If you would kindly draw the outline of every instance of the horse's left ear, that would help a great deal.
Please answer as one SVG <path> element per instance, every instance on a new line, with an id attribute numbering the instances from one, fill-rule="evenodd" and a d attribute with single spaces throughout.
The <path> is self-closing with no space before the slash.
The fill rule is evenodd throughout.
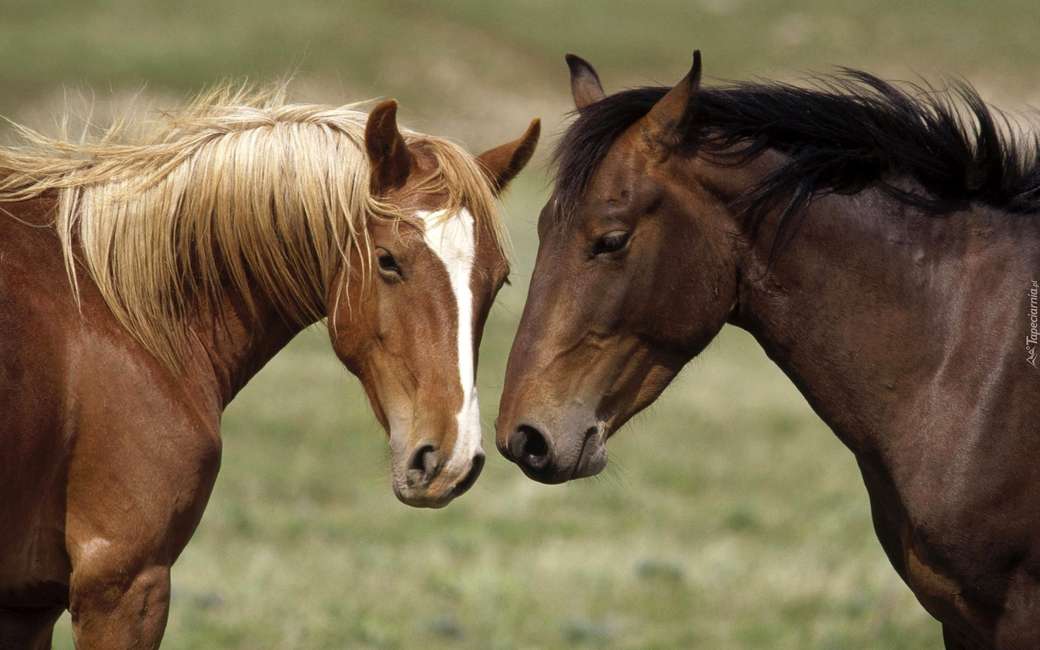
<path id="1" fill-rule="evenodd" d="M 540 134 L 540 120 L 536 118 L 531 123 L 523 135 L 518 139 L 491 149 L 478 156 L 478 161 L 491 181 L 496 194 L 501 193 L 512 179 L 524 168 L 534 153 Z"/>
<path id="2" fill-rule="evenodd" d="M 604 99 L 605 95 L 598 74 L 589 62 L 574 54 L 567 54 L 565 58 L 570 71 L 572 95 L 577 111 L 582 111 L 590 105 Z"/>
<path id="3" fill-rule="evenodd" d="M 396 122 L 397 103 L 394 99 L 379 103 L 370 113 L 365 128 L 365 146 L 371 169 L 370 178 L 370 190 L 374 195 L 379 196 L 404 185 L 411 171 L 412 157 Z"/>
<path id="4" fill-rule="evenodd" d="M 661 99 L 654 105 L 644 119 L 643 132 L 651 147 L 662 150 L 662 154 L 666 155 L 681 143 L 692 124 L 696 111 L 697 97 L 701 80 L 701 56 L 699 50 L 694 50 L 692 66 L 688 74 Z"/>

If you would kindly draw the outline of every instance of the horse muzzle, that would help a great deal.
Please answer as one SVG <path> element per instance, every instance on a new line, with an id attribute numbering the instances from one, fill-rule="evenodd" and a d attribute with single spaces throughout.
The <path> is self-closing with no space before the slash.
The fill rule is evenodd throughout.
<path id="1" fill-rule="evenodd" d="M 508 435 L 505 445 L 500 445 L 499 449 L 506 458 L 517 464 L 528 477 L 543 483 L 556 484 L 598 474 L 607 464 L 606 438 L 604 426 L 600 423 L 578 428 L 578 433 L 554 437 L 547 428 L 534 425 L 527 418 Z"/>

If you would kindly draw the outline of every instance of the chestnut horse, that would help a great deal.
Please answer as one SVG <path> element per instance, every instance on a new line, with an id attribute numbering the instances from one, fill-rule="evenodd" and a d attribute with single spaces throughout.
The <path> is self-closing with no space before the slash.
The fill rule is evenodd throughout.
<path id="1" fill-rule="evenodd" d="M 698 53 L 690 74 L 673 88 L 642 88 L 606 96 L 591 65 L 569 56 L 577 118 L 558 147 L 556 187 L 538 222 L 540 244 L 526 308 L 511 352 L 497 427 L 498 448 L 535 480 L 554 483 L 598 473 L 606 463 L 605 440 L 661 393 L 681 368 L 729 322 L 749 331 L 855 456 L 869 492 L 875 527 L 888 558 L 928 611 L 942 623 L 947 648 L 1040 649 L 1040 373 L 1036 367 L 1038 281 L 1040 277 L 1040 160 L 1035 142 L 1023 142 L 964 84 L 949 92 L 899 87 L 855 71 L 808 88 L 775 83 L 745 83 L 701 89 Z"/>
<path id="2" fill-rule="evenodd" d="M 441 507 L 473 485 L 483 465 L 474 366 L 485 317 L 509 270 L 494 197 L 529 160 L 539 135 L 537 121 L 517 140 L 474 158 L 447 140 L 398 129 L 395 101 L 380 103 L 368 116 L 351 108 L 286 104 L 277 96 L 221 91 L 170 117 L 135 144 L 117 144 L 109 137 L 90 145 L 50 139 L 23 129 L 24 143 L 0 154 L 0 345 L 0 648 L 49 648 L 54 620 L 68 607 L 78 648 L 153 648 L 159 645 L 168 614 L 171 567 L 198 524 L 219 468 L 221 412 L 247 381 L 301 329 L 326 317 L 334 351 L 363 384 L 377 418 L 390 435 L 393 490 L 405 504 Z"/>

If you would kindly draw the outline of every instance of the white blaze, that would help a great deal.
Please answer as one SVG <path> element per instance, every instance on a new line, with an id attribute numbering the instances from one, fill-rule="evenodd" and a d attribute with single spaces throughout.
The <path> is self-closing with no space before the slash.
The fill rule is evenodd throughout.
<path id="1" fill-rule="evenodd" d="M 466 469 L 477 452 L 481 450 L 481 431 L 477 393 L 474 381 L 473 299 L 471 287 L 471 274 L 476 254 L 475 245 L 474 218 L 468 210 L 463 209 L 456 215 L 447 214 L 443 211 L 430 212 L 422 211 L 417 214 L 425 221 L 425 243 L 440 259 L 446 267 L 457 308 L 457 352 L 459 376 L 463 397 L 461 409 L 457 414 L 457 436 L 451 458 L 446 463 L 447 469 L 458 471 Z"/>

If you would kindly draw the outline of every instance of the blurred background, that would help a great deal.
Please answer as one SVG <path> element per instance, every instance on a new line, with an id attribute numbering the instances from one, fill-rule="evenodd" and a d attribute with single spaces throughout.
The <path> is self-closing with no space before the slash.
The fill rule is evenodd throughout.
<path id="1" fill-rule="evenodd" d="M 672 84 L 687 71 L 691 49 L 702 48 L 709 79 L 798 78 L 845 64 L 897 79 L 959 75 L 976 84 L 987 99 L 1018 115 L 1040 101 L 1040 5 L 1034 0 L 969 1 L 817 0 L 802 2 L 719 0 L 569 2 L 236 0 L 173 3 L 155 0 L 0 0 L 0 114 L 52 132 L 65 104 L 92 97 L 98 122 L 124 111 L 135 96 L 164 107 L 223 79 L 275 80 L 293 75 L 293 99 L 337 104 L 388 95 L 401 100 L 401 120 L 414 128 L 455 138 L 476 152 L 518 136 L 533 116 L 544 118 L 540 156 L 513 186 L 504 207 L 515 244 L 513 285 L 503 291 L 485 334 L 480 371 L 488 465 L 474 490 L 442 511 L 419 511 L 398 504 L 389 487 L 386 442 L 357 384 L 334 359 L 323 328 L 306 331 L 247 387 L 224 417 L 224 465 L 200 529 L 174 568 L 173 605 L 163 648 L 936 648 L 940 633 L 887 563 L 871 527 L 866 495 L 855 462 L 748 335 L 730 328 L 682 374 L 661 400 L 611 441 L 611 463 L 604 476 L 554 488 L 531 482 L 494 451 L 493 424 L 508 349 L 520 313 L 536 247 L 535 219 L 547 192 L 546 159 L 571 107 L 564 52 L 576 52 L 596 64 L 608 91 L 651 82 Z M 72 647 L 67 617 L 60 624 L 55 647 Z"/>

